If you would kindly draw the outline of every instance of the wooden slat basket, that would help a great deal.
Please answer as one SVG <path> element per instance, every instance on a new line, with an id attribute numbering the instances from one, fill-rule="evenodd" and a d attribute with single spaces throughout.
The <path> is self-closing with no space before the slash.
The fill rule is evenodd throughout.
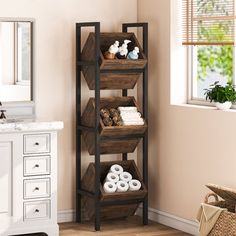
<path id="1" fill-rule="evenodd" d="M 236 235 L 236 211 L 235 213 L 236 207 L 236 191 L 232 189 L 212 184 L 205 185 L 214 192 L 207 195 L 205 199 L 205 203 L 211 204 L 211 205 L 227 209 L 223 211 L 222 211 L 217 221 L 212 229 L 208 235 L 209 236 L 217 236 L 221 235 L 234 236 Z M 209 203 L 208 200 L 210 196 L 214 196 L 215 197 L 215 201 Z M 218 196 L 219 196 L 225 200 L 219 201 Z"/>
<path id="2" fill-rule="evenodd" d="M 100 150 L 101 154 L 131 153 L 134 151 L 140 140 L 140 136 L 138 135 L 144 134 L 147 128 L 147 124 L 141 125 L 112 126 L 110 127 L 104 125 L 102 120 L 100 117 L 100 133 L 101 137 L 100 146 Z M 100 108 L 116 108 L 120 106 L 137 106 L 137 104 L 134 97 L 108 97 L 100 99 Z M 83 113 L 81 120 L 82 124 L 86 126 L 93 127 L 95 126 L 95 98 L 90 98 L 86 107 Z M 89 153 L 90 155 L 94 155 L 95 151 L 94 132 L 83 131 L 82 133 Z M 129 136 L 132 135 L 132 137 Z"/>
<path id="3" fill-rule="evenodd" d="M 146 56 L 145 56 L 139 43 L 134 33 L 100 33 L 100 67 L 101 71 L 100 78 L 100 89 L 132 89 L 135 85 L 142 72 L 136 70 L 144 68 L 147 62 Z M 105 59 L 103 55 L 116 40 L 119 41 L 120 45 L 122 44 L 125 39 L 131 40 L 132 42 L 128 44 L 128 50 L 132 51 L 136 45 L 140 50 L 139 59 L 135 60 L 121 59 L 113 59 L 111 60 Z M 95 43 L 95 33 L 90 33 L 86 41 L 82 51 L 82 61 L 94 61 Z M 94 65 L 89 66 L 82 66 L 82 71 L 86 81 L 90 90 L 95 90 L 95 74 Z M 132 72 L 128 72 L 122 71 L 123 70 L 132 69 Z M 107 72 L 103 72 L 104 69 Z M 116 70 L 120 70 L 120 72 Z M 113 72 L 116 71 L 116 73 Z"/>
<path id="4" fill-rule="evenodd" d="M 127 161 L 119 161 L 105 162 L 101 162 L 101 166 L 100 189 L 100 198 L 101 202 L 111 201 L 127 200 L 138 199 L 142 199 L 146 196 L 147 192 L 146 187 L 143 182 L 141 176 L 135 163 L 132 159 Z M 102 185 L 108 172 L 110 168 L 113 164 L 118 164 L 122 166 L 124 170 L 130 172 L 134 179 L 138 179 L 141 183 L 141 189 L 138 191 L 134 191 L 109 193 L 105 193 Z M 111 219 L 127 217 L 133 215 L 137 209 L 139 204 L 135 203 L 130 204 L 106 206 L 101 207 L 101 215 L 102 219 Z M 86 190 L 90 192 L 94 193 L 95 179 L 95 163 L 90 163 L 82 179 L 82 189 Z M 85 216 L 85 218 L 91 220 L 94 216 L 94 199 L 89 197 L 83 197 L 83 205 Z"/>

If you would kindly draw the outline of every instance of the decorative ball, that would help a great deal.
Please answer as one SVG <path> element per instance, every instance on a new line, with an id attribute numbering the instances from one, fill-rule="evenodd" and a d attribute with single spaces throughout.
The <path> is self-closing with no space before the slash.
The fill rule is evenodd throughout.
<path id="1" fill-rule="evenodd" d="M 103 117 L 103 122 L 105 126 L 112 126 L 113 124 L 113 122 L 111 118 L 109 117 L 105 117 L 104 119 Z"/>
<path id="2" fill-rule="evenodd" d="M 116 124 L 116 126 L 123 126 L 123 124 L 122 120 L 119 120 Z"/>
<path id="3" fill-rule="evenodd" d="M 121 117 L 119 116 L 115 116 L 112 118 L 113 122 L 114 127 L 115 126 L 119 126 L 121 119 Z"/>
<path id="4" fill-rule="evenodd" d="M 120 115 L 120 113 L 118 109 L 114 108 L 106 109 L 108 108 L 103 108 L 101 109 L 100 110 L 100 114 L 102 118 L 103 122 L 105 126 L 122 126 L 123 124 L 122 119 Z"/>
<path id="5" fill-rule="evenodd" d="M 119 116 L 119 111 L 117 109 L 113 108 L 112 108 L 109 110 L 110 114 L 111 117 Z"/>
<path id="6" fill-rule="evenodd" d="M 109 118 L 110 117 L 110 113 L 108 109 L 104 108 L 103 108 L 101 109 L 100 110 L 100 114 L 102 118 Z"/>

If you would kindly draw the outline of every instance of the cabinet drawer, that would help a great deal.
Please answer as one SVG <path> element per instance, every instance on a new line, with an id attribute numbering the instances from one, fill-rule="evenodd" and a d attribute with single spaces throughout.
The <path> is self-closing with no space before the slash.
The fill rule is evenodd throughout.
<path id="1" fill-rule="evenodd" d="M 34 156 L 24 157 L 24 176 L 42 175 L 49 175 L 50 173 L 50 156 L 48 155 L 46 156 Z"/>
<path id="2" fill-rule="evenodd" d="M 44 200 L 46 201 L 42 201 L 28 202 L 24 203 L 24 221 L 31 220 L 45 219 L 49 219 L 50 217 L 50 200 Z"/>
<path id="3" fill-rule="evenodd" d="M 24 180 L 24 199 L 37 198 L 41 198 L 50 197 L 50 179 L 48 178 L 44 178 L 46 179 L 34 179 Z"/>
<path id="4" fill-rule="evenodd" d="M 49 153 L 50 151 L 50 134 L 31 134 L 29 135 L 24 135 L 24 154 L 45 153 Z"/>

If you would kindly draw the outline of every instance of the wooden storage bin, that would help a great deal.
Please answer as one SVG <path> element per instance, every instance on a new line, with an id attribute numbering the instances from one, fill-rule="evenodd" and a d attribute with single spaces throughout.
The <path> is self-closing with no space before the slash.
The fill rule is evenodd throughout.
<path id="1" fill-rule="evenodd" d="M 146 57 L 142 51 L 142 49 L 134 33 L 100 33 L 100 71 L 101 69 L 100 78 L 100 89 L 132 89 L 135 85 L 142 72 L 137 70 L 142 69 L 146 66 L 147 61 Z M 138 60 L 118 59 L 109 60 L 104 58 L 104 54 L 115 41 L 118 40 L 121 46 L 126 38 L 132 41 L 128 45 L 128 50 L 131 51 L 133 50 L 135 46 L 139 47 L 140 51 Z M 90 33 L 87 39 L 83 48 L 81 56 L 83 61 L 94 61 L 95 43 L 95 33 Z M 90 90 L 95 90 L 95 74 L 94 65 L 89 66 L 82 66 L 82 71 L 86 81 Z M 132 69 L 132 72 L 120 72 L 116 70 L 126 70 L 128 69 Z M 104 69 L 107 72 L 103 72 Z"/>
<path id="2" fill-rule="evenodd" d="M 138 136 L 145 132 L 147 127 L 146 122 L 144 125 L 114 126 L 110 127 L 104 126 L 102 119 L 100 117 L 100 134 L 101 138 L 100 145 L 100 150 L 101 154 L 129 153 L 133 152 L 141 139 Z M 116 108 L 120 106 L 137 106 L 136 102 L 134 97 L 108 97 L 100 99 L 100 108 Z M 90 98 L 88 103 L 84 111 L 81 119 L 82 125 L 90 127 L 95 127 L 95 98 Z M 95 151 L 95 139 L 94 132 L 83 131 L 83 135 L 88 151 L 90 155 L 94 155 Z M 132 137 L 129 136 L 132 135 Z"/>
<path id="3" fill-rule="evenodd" d="M 146 196 L 147 192 L 146 187 L 143 182 L 141 176 L 135 163 L 132 159 L 127 161 L 119 161 L 105 162 L 101 162 L 100 190 L 100 198 L 101 202 L 108 201 L 113 201 L 138 199 L 142 199 Z M 110 168 L 113 164 L 117 164 L 121 165 L 124 169 L 124 171 L 127 171 L 131 173 L 134 179 L 138 179 L 141 183 L 141 188 L 139 191 L 135 191 L 108 193 L 104 192 L 102 183 L 103 183 L 108 172 Z M 117 205 L 109 206 L 105 206 L 101 208 L 101 215 L 102 219 L 109 219 L 120 218 L 130 216 L 134 214 L 139 204 L 135 203 L 133 204 Z M 82 179 L 82 189 L 86 190 L 90 192 L 94 193 L 95 185 L 95 163 L 90 163 Z M 94 217 L 94 199 L 89 197 L 83 197 L 83 205 L 86 218 L 91 219 Z"/>

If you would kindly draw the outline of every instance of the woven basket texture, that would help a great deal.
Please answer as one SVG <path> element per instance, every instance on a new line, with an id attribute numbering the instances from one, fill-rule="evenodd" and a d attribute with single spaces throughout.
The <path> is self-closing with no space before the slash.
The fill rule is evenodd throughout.
<path id="1" fill-rule="evenodd" d="M 209 232 L 208 236 L 236 236 L 236 214 L 234 213 L 235 209 L 235 204 L 224 201 L 219 201 L 215 202 L 212 202 L 208 204 L 213 205 L 222 208 L 227 208 L 227 210 L 223 211 L 217 221 L 210 233 Z"/>

